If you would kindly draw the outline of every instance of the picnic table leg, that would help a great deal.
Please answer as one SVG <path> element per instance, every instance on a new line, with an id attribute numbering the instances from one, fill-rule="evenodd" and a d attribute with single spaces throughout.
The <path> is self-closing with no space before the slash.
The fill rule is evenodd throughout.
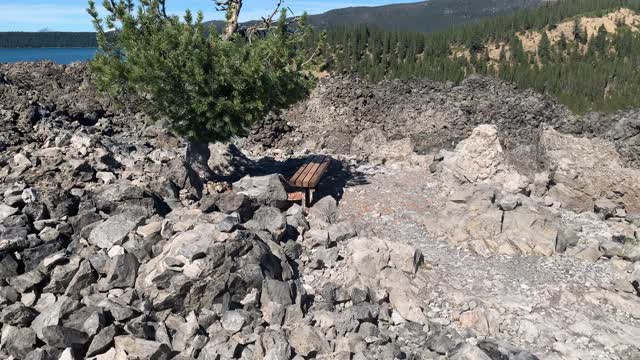
<path id="1" fill-rule="evenodd" d="M 310 190 L 311 189 L 306 188 L 305 191 L 305 198 L 304 202 L 305 202 L 304 206 L 307 208 L 309 208 L 311 204 L 310 197 L 311 197 Z"/>
<path id="2" fill-rule="evenodd" d="M 305 207 L 309 208 L 312 205 L 314 198 L 315 189 L 306 188 L 305 191 Z"/>

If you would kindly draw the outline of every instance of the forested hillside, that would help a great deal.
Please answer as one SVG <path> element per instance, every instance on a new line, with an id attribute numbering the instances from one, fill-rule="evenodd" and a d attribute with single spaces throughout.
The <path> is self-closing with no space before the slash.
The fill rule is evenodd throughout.
<path id="1" fill-rule="evenodd" d="M 475 21 L 485 18 L 508 14 L 523 9 L 543 4 L 544 0 L 432 0 L 402 4 L 396 4 L 374 7 L 353 7 L 333 10 L 322 14 L 310 16 L 310 24 L 320 28 L 331 28 L 337 26 L 360 24 L 364 24 L 376 26 L 389 30 L 400 30 L 422 32 L 432 32 Z"/>
<path id="2" fill-rule="evenodd" d="M 0 48 L 29 48 L 52 47 L 96 47 L 97 45 L 95 32 L 0 32 Z"/>
<path id="3" fill-rule="evenodd" d="M 525 88 L 532 88 L 552 94 L 575 111 L 602 110 L 607 111 L 640 106 L 640 15 L 640 0 L 568 0 L 524 11 L 513 15 L 486 20 L 479 23 L 432 34 L 413 32 L 389 31 L 365 25 L 336 27 L 328 32 L 324 53 L 328 71 L 358 73 L 372 80 L 421 77 L 436 80 L 457 82 L 474 73 L 496 76 Z"/>

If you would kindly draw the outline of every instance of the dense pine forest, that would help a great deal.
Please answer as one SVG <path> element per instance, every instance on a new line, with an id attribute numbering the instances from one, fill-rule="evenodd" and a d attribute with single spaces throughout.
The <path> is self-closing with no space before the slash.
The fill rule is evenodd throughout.
<path id="1" fill-rule="evenodd" d="M 97 46 L 96 35 L 94 32 L 0 32 L 0 48 L 31 48 L 54 47 L 67 48 L 71 47 L 80 48 L 93 48 Z"/>
<path id="2" fill-rule="evenodd" d="M 351 7 L 333 10 L 322 14 L 309 16 L 309 22 L 313 27 L 325 29 L 343 25 L 367 23 L 388 30 L 413 31 L 427 33 L 443 30 L 495 16 L 511 14 L 519 10 L 538 6 L 546 2 L 545 0 L 430 0 L 421 2 L 408 1 L 404 3 L 370 7 Z"/>
<path id="3" fill-rule="evenodd" d="M 494 18 L 475 24 L 429 34 L 413 32 L 389 31 L 366 25 L 341 26 L 328 31 L 322 47 L 327 70 L 339 73 L 357 73 L 373 81 L 396 78 L 426 78 L 434 80 L 459 82 L 473 73 L 495 76 L 514 83 L 523 88 L 531 88 L 551 94 L 575 111 L 582 112 L 592 110 L 609 111 L 640 106 L 640 31 L 640 0 L 566 0 L 507 16 Z M 632 17 L 611 16 L 593 32 L 587 28 L 597 22 L 589 20 L 619 11 L 627 8 L 624 13 Z M 311 48 L 320 37 L 318 33 L 315 40 L 308 42 Z M 608 31 L 605 24 L 616 30 Z"/>

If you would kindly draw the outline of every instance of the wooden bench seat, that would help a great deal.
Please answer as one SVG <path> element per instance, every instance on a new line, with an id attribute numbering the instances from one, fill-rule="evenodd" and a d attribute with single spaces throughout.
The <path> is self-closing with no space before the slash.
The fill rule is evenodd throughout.
<path id="1" fill-rule="evenodd" d="M 313 194 L 318 184 L 331 165 L 332 158 L 322 155 L 316 155 L 308 158 L 305 162 L 295 173 L 288 182 L 291 187 L 300 190 L 290 194 L 289 199 L 293 201 L 301 200 L 304 198 L 306 206 L 310 206 L 313 199 Z"/>

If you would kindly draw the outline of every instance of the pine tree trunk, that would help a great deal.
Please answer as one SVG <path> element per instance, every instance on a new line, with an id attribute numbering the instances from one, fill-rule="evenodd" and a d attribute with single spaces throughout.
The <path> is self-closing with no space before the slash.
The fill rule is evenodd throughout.
<path id="1" fill-rule="evenodd" d="M 215 175 L 208 165 L 208 161 L 210 156 L 209 148 L 207 143 L 201 143 L 190 141 L 187 146 L 185 156 L 185 162 L 203 182 L 211 181 L 215 179 Z"/>
<path id="2" fill-rule="evenodd" d="M 186 150 L 185 157 L 185 161 L 195 174 L 202 182 L 212 181 L 215 179 L 215 175 L 208 165 L 208 161 L 210 156 L 210 152 L 207 143 L 202 143 L 191 141 L 189 141 Z M 239 17 L 242 5 L 242 0 L 227 0 L 227 20 L 224 32 L 222 36 L 223 40 L 226 41 L 230 40 L 238 29 Z"/>
<path id="3" fill-rule="evenodd" d="M 222 36 L 223 40 L 227 41 L 231 39 L 238 29 L 239 20 L 239 16 L 242 5 L 242 0 L 229 0 L 228 4 L 227 15 L 227 21 L 226 25 L 225 30 Z"/>

